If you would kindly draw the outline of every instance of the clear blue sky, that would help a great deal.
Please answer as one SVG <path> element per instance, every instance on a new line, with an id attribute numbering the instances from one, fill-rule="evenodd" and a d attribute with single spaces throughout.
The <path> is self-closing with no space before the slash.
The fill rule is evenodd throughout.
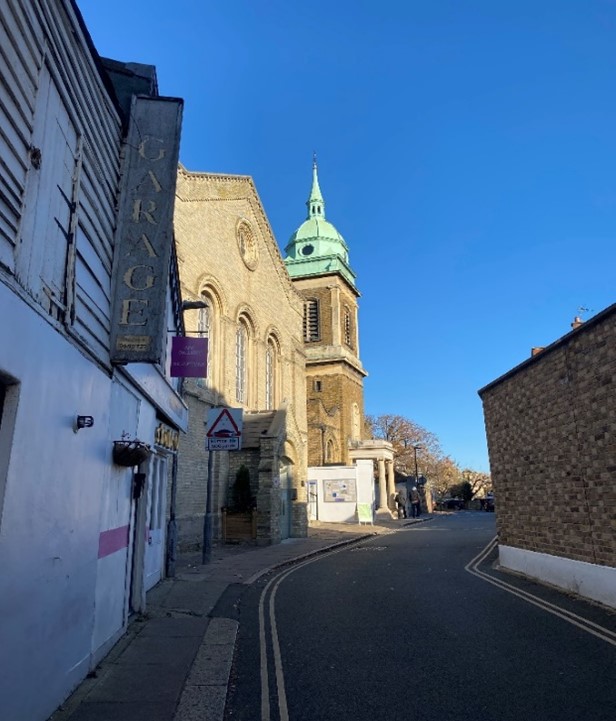
<path id="1" fill-rule="evenodd" d="M 305 203 L 310 187 L 312 150 L 318 153 L 320 182 L 327 205 L 327 215 L 346 239 L 360 292 L 360 342 L 362 362 L 370 374 L 365 383 L 365 412 L 404 414 L 438 435 L 445 451 L 464 466 L 488 470 L 482 407 L 476 391 L 528 357 L 532 346 L 545 346 L 567 332 L 579 307 L 588 308 L 586 319 L 614 302 L 616 255 L 616 3 L 612 0 L 295 0 L 104 0 L 77 0 L 100 55 L 157 65 L 161 93 L 186 99 L 180 161 L 191 170 L 252 175 L 281 248 L 305 216 Z"/>

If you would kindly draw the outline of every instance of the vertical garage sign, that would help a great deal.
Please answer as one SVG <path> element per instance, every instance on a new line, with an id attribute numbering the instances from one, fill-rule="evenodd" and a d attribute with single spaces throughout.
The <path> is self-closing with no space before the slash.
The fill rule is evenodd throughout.
<path id="1" fill-rule="evenodd" d="M 119 213 L 114 264 L 111 339 L 110 355 L 112 363 L 129 363 L 133 362 L 162 363 L 167 323 L 166 303 L 171 249 L 173 241 L 172 220 L 176 181 L 183 100 L 174 98 L 133 96 L 124 169 L 124 183 Z"/>

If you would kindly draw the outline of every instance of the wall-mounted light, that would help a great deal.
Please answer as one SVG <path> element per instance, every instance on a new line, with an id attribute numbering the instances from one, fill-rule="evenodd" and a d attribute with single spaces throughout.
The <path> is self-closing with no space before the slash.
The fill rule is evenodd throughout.
<path id="1" fill-rule="evenodd" d="M 76 434 L 80 429 L 89 428 L 93 427 L 94 423 L 93 416 L 85 415 L 77 415 L 74 422 L 73 429 Z"/>

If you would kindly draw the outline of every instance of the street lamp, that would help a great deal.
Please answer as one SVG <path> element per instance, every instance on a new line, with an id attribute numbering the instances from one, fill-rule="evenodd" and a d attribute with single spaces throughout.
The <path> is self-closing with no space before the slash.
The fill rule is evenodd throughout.
<path id="1" fill-rule="evenodd" d="M 413 444 L 414 456 L 415 477 L 415 481 L 417 485 L 418 484 L 419 478 L 418 474 L 417 453 L 418 449 L 422 449 L 423 448 L 422 444 Z"/>

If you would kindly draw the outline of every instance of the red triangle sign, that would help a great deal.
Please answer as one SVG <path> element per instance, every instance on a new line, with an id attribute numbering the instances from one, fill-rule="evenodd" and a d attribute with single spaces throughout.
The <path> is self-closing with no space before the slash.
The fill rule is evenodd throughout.
<path id="1" fill-rule="evenodd" d="M 224 408 L 212 424 L 206 434 L 208 438 L 237 438 L 241 436 L 241 433 L 232 416 L 228 409 Z"/>

